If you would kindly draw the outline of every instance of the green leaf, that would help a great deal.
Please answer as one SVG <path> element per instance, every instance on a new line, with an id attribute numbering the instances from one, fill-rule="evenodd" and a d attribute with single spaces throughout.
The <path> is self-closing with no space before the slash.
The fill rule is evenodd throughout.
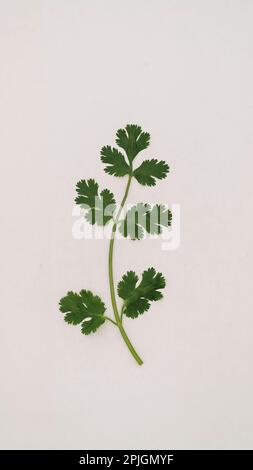
<path id="1" fill-rule="evenodd" d="M 150 139 L 150 135 L 147 133 L 142 131 L 141 127 L 133 124 L 125 126 L 125 129 L 119 129 L 116 134 L 117 137 L 116 140 L 117 145 L 125 150 L 127 156 L 130 163 L 131 164 L 133 160 L 139 152 L 145 149 L 149 146 Z"/>
<path id="2" fill-rule="evenodd" d="M 156 179 L 164 179 L 169 171 L 169 165 L 164 161 L 159 161 L 156 159 L 149 160 L 144 160 L 140 166 L 133 173 L 136 179 L 139 183 L 143 185 L 152 186 L 156 185 Z"/>
<path id="3" fill-rule="evenodd" d="M 120 222 L 119 226 L 119 230 L 121 234 L 125 237 L 129 237 L 133 240 L 140 239 L 144 237 L 145 231 L 150 234 L 154 235 L 158 235 L 162 233 L 163 227 L 166 228 L 171 225 L 172 215 L 171 211 L 163 205 L 155 205 L 152 207 L 148 204 L 140 203 L 129 209 L 124 219 Z"/>
<path id="4" fill-rule="evenodd" d="M 129 297 L 135 288 L 138 281 L 138 277 L 135 272 L 131 271 L 129 271 L 123 277 L 121 282 L 119 282 L 118 287 L 118 294 L 121 298 L 125 299 Z"/>
<path id="5" fill-rule="evenodd" d="M 95 202 L 98 195 L 98 184 L 94 179 L 91 179 L 87 180 L 82 180 L 78 182 L 76 186 L 76 190 L 78 194 L 78 197 L 76 197 L 75 202 L 78 204 L 84 204 L 90 207 L 91 208 L 95 207 Z"/>
<path id="6" fill-rule="evenodd" d="M 125 176 L 125 175 L 130 173 L 130 168 L 128 164 L 127 164 L 125 160 L 124 155 L 115 148 L 111 148 L 110 146 L 104 146 L 101 151 L 101 158 L 102 162 L 108 164 L 105 169 L 105 172 L 111 175 L 117 176 L 120 177 Z"/>
<path id="7" fill-rule="evenodd" d="M 142 273 L 142 279 L 137 286 L 138 278 L 135 272 L 131 271 L 127 272 L 119 283 L 118 286 L 118 295 L 124 300 L 123 313 L 128 317 L 135 318 L 149 309 L 151 301 L 156 301 L 162 298 L 163 296 L 160 290 L 164 288 L 166 284 L 165 279 L 162 274 L 158 272 L 152 267 Z"/>
<path id="8" fill-rule="evenodd" d="M 92 179 L 87 180 L 82 180 L 77 183 L 76 188 L 78 195 L 75 200 L 76 204 L 84 205 L 88 211 L 85 216 L 86 220 L 93 225 L 96 223 L 100 226 L 104 226 L 112 219 L 115 208 L 115 199 L 113 194 L 109 189 L 104 189 L 99 196 L 98 189 L 98 184 Z"/>
<path id="9" fill-rule="evenodd" d="M 104 304 L 100 298 L 88 290 L 81 290 L 79 294 L 71 291 L 67 293 L 67 295 L 61 299 L 59 304 L 61 312 L 65 313 L 64 319 L 67 323 L 75 325 L 82 323 L 81 328 L 82 333 L 86 334 L 86 335 L 96 331 L 105 321 L 104 313 L 106 309 Z"/>

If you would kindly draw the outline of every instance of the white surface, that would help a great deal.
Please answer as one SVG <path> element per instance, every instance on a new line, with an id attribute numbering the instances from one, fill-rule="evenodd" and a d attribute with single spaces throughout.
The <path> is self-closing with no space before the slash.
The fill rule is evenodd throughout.
<path id="1" fill-rule="evenodd" d="M 252 448 L 252 351 L 252 265 L 253 261 L 252 236 L 252 152 L 253 82 L 252 41 L 253 3 L 249 0 L 184 0 L 95 1 L 67 0 L 0 0 L 1 96 L 0 120 L 1 182 L 1 261 L 2 273 L 0 350 L 1 372 L 0 405 L 0 448 L 104 448 Z M 71 235 L 74 186 L 80 178 L 95 177 L 103 187 L 109 186 L 120 198 L 125 181 L 105 175 L 98 158 L 101 145 L 113 144 L 116 129 L 134 121 L 152 133 L 152 147 L 142 156 L 166 159 L 171 165 L 171 175 L 152 190 L 133 184 L 129 201 L 166 201 L 182 204 L 182 241 L 178 252 L 162 252 L 159 242 L 118 242 L 116 248 L 116 275 L 118 279 L 129 267 L 139 271 L 152 265 L 162 270 L 168 281 L 165 300 L 155 303 L 144 317 L 127 323 L 127 331 L 145 362 L 143 367 L 136 366 L 116 331 L 108 324 L 94 336 L 83 337 L 77 327 L 66 326 L 58 310 L 57 301 L 69 289 L 90 288 L 102 296 L 109 306 L 107 278 L 107 241 L 76 242 Z"/>

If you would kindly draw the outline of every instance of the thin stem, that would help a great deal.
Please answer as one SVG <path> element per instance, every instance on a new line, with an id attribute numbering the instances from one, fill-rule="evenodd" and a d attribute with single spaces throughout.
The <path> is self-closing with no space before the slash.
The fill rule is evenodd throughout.
<path id="1" fill-rule="evenodd" d="M 109 321 L 111 322 L 116 326 L 118 326 L 116 322 L 112 319 L 109 317 L 105 316 L 104 318 Z"/>
<path id="2" fill-rule="evenodd" d="M 113 256 L 115 237 L 118 222 L 129 192 L 132 176 L 130 173 L 128 180 L 124 196 L 122 200 L 113 225 L 112 230 L 109 248 L 109 281 L 111 298 L 112 306 L 116 322 L 122 336 L 129 350 L 139 365 L 144 363 L 135 350 L 122 325 L 122 317 L 120 317 L 117 305 L 115 292 L 113 270 Z"/>
<path id="3" fill-rule="evenodd" d="M 123 318 L 124 309 L 124 305 L 123 303 L 121 310 L 120 319 L 122 324 Z"/>

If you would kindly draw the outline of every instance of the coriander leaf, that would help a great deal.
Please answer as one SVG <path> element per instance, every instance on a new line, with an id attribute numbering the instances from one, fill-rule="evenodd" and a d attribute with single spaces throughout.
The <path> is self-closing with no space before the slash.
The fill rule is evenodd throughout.
<path id="1" fill-rule="evenodd" d="M 78 194 L 78 197 L 76 197 L 75 202 L 78 204 L 84 204 L 92 208 L 95 207 L 95 202 L 96 198 L 98 195 L 98 184 L 94 179 L 91 179 L 87 180 L 82 180 L 78 182 L 76 186 L 76 190 Z"/>
<path id="2" fill-rule="evenodd" d="M 64 319 L 67 323 L 75 325 L 82 323 L 81 328 L 82 333 L 86 334 L 86 335 L 96 331 L 105 321 L 104 313 L 106 309 L 104 304 L 99 297 L 94 295 L 91 291 L 87 290 L 81 290 L 79 294 L 71 291 L 67 293 L 67 296 L 63 297 L 60 301 L 60 311 L 65 313 Z"/>
<path id="3" fill-rule="evenodd" d="M 140 239 L 144 237 L 144 227 L 146 226 L 146 222 L 147 214 L 151 207 L 147 204 L 140 203 L 130 208 L 127 212 L 125 217 L 119 224 L 119 230 L 121 234 L 125 237 L 129 237 L 134 240 L 136 239 Z"/>
<path id="4" fill-rule="evenodd" d="M 153 206 L 151 210 L 147 212 L 146 223 L 146 229 L 149 234 L 155 235 L 159 235 L 163 232 L 163 228 L 167 228 L 171 226 L 172 216 L 172 212 L 162 204 L 158 205 L 158 204 Z"/>
<path id="5" fill-rule="evenodd" d="M 118 295 L 124 300 L 123 313 L 128 317 L 135 318 L 149 309 L 151 301 L 156 301 L 162 298 L 163 296 L 160 290 L 164 288 L 166 284 L 165 279 L 161 273 L 156 272 L 154 268 L 150 268 L 142 273 L 142 278 L 139 284 L 137 286 L 138 276 L 132 271 L 127 272 L 119 283 L 118 286 Z"/>
<path id="6" fill-rule="evenodd" d="M 125 160 L 124 155 L 115 148 L 111 148 L 110 146 L 104 146 L 101 151 L 101 161 L 104 163 L 108 164 L 105 169 L 104 171 L 109 174 L 112 175 L 120 177 L 125 176 L 125 175 L 130 173 L 130 168 L 128 164 L 127 164 Z"/>
<path id="7" fill-rule="evenodd" d="M 163 227 L 166 228 L 171 225 L 172 215 L 171 211 L 163 205 L 155 205 L 152 207 L 148 204 L 139 203 L 131 208 L 127 213 L 125 217 L 119 224 L 119 230 L 121 234 L 125 237 L 129 237 L 133 240 L 138 240 L 144 237 L 145 231 L 150 234 L 154 235 L 158 235 L 162 233 Z"/>
<path id="8" fill-rule="evenodd" d="M 156 185 L 156 179 L 164 179 L 169 171 L 169 167 L 165 161 L 159 161 L 156 159 L 149 160 L 144 160 L 140 166 L 133 173 L 136 179 L 139 183 L 143 185 L 152 186 Z"/>
<path id="9" fill-rule="evenodd" d="M 75 200 L 76 204 L 84 205 L 88 211 L 85 216 L 86 220 L 93 225 L 97 222 L 97 225 L 101 226 L 105 225 L 112 219 L 115 208 L 115 199 L 113 194 L 110 190 L 106 189 L 102 190 L 99 196 L 98 191 L 98 184 L 92 179 L 86 180 L 82 180 L 77 183 L 76 188 L 78 195 Z"/>
<path id="10" fill-rule="evenodd" d="M 100 194 L 101 198 L 97 197 L 96 202 L 96 206 L 87 212 L 85 217 L 88 222 L 93 225 L 96 223 L 100 226 L 104 226 L 112 219 L 115 208 L 115 200 L 113 195 L 108 189 L 103 190 Z"/>
<path id="11" fill-rule="evenodd" d="M 142 131 L 141 127 L 133 124 L 125 126 L 125 129 L 119 129 L 116 134 L 117 137 L 116 140 L 117 145 L 125 150 L 130 164 L 132 164 L 133 160 L 140 151 L 145 149 L 149 146 L 150 138 L 149 134 Z"/>
<path id="12" fill-rule="evenodd" d="M 123 276 L 122 281 L 119 282 L 118 287 L 118 294 L 121 298 L 125 299 L 130 296 L 132 292 L 135 288 L 138 281 L 138 277 L 134 271 L 129 271 Z"/>

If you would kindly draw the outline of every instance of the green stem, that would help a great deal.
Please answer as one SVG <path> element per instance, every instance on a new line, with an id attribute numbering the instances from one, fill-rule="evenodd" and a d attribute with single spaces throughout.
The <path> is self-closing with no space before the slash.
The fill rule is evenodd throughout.
<path id="1" fill-rule="evenodd" d="M 124 308 L 124 303 L 121 309 L 121 313 L 120 316 L 121 324 L 123 322 L 123 318 Z"/>
<path id="2" fill-rule="evenodd" d="M 116 322 L 112 319 L 109 317 L 105 316 L 104 318 L 112 323 L 116 326 L 118 326 Z"/>
<path id="3" fill-rule="evenodd" d="M 124 196 L 122 200 L 118 211 L 113 225 L 112 230 L 109 248 L 109 281 L 111 298 L 112 306 L 115 318 L 116 323 L 123 338 L 129 350 L 138 364 L 141 365 L 144 363 L 135 350 L 122 325 L 122 321 L 119 314 L 117 305 L 115 292 L 113 270 L 113 256 L 115 237 L 117 226 L 120 216 L 128 195 L 132 177 L 130 173 L 128 180 Z"/>

